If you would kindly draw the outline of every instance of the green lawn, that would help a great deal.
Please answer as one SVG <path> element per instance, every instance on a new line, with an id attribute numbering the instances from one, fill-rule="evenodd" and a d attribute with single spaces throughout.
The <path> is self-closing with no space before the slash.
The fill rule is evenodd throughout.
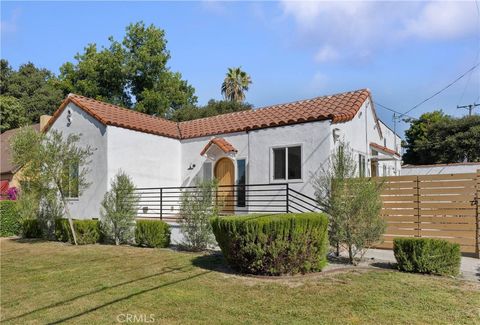
<path id="1" fill-rule="evenodd" d="M 361 324 L 472 324 L 480 322 L 480 284 L 445 278 L 408 274 L 392 271 L 359 271 L 270 280 L 239 276 L 227 273 L 222 258 L 174 251 L 167 249 L 151 249 L 97 245 L 77 247 L 62 243 L 33 241 L 22 242 L 1 238 L 1 319 L 4 324 L 47 323 L 59 323 L 64 321 L 72 323 L 97 324 L 116 323 L 128 314 L 152 316 L 157 323 L 168 324 L 256 323 L 261 324 L 323 323 L 340 324 L 344 323 Z"/>

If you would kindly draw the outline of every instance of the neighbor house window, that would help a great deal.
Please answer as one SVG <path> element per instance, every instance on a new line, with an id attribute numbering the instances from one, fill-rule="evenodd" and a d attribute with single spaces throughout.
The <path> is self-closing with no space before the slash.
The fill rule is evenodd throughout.
<path id="1" fill-rule="evenodd" d="M 273 180 L 297 180 L 302 178 L 302 171 L 301 146 L 291 146 L 293 147 L 273 148 Z"/>
<path id="2" fill-rule="evenodd" d="M 383 176 L 387 176 L 387 166 L 385 165 L 383 165 Z"/>
<path id="3" fill-rule="evenodd" d="M 238 187 L 237 188 L 237 207 L 245 207 L 246 205 L 246 186 L 245 188 L 246 180 L 246 160 L 244 159 L 238 159 L 237 162 L 237 173 L 238 177 L 237 182 Z"/>
<path id="4" fill-rule="evenodd" d="M 74 162 L 73 162 L 66 166 L 65 167 L 65 177 L 66 175 L 64 182 L 64 194 L 66 198 L 78 198 L 79 196 L 79 167 L 78 163 Z"/>
<path id="5" fill-rule="evenodd" d="M 208 181 L 212 180 L 212 163 L 210 162 L 204 162 L 203 167 L 203 179 L 204 181 Z"/>
<path id="6" fill-rule="evenodd" d="M 364 177 L 366 174 L 366 162 L 365 155 L 359 154 L 359 175 L 360 177 Z"/>

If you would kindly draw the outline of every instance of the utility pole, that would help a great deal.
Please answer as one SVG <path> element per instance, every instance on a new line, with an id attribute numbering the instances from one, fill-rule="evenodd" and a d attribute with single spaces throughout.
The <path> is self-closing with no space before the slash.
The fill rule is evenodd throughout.
<path id="1" fill-rule="evenodd" d="M 475 107 L 480 106 L 480 104 L 478 103 L 472 103 L 474 104 L 460 106 L 458 105 L 457 104 L 457 109 L 468 109 L 469 113 L 469 116 L 471 116 L 473 111 L 475 108 Z"/>

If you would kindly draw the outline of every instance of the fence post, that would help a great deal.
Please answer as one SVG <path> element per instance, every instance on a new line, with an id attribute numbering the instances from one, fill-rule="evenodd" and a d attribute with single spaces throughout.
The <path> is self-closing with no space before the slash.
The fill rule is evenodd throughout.
<path id="1" fill-rule="evenodd" d="M 477 170 L 476 181 L 476 192 L 475 196 L 476 210 L 476 257 L 480 259 L 480 219 L 479 215 L 480 211 L 479 205 L 480 195 L 480 169 Z"/>
<path id="2" fill-rule="evenodd" d="M 289 185 L 290 184 L 286 183 L 286 213 L 289 213 Z"/>
<path id="3" fill-rule="evenodd" d="M 417 204 L 417 209 L 416 207 L 417 213 L 417 236 L 415 237 L 422 237 L 421 234 L 421 226 L 420 217 L 421 213 L 420 206 L 420 180 L 418 175 L 416 178 L 416 193 L 415 200 Z"/>
<path id="4" fill-rule="evenodd" d="M 163 188 L 160 188 L 160 220 L 163 220 Z"/>

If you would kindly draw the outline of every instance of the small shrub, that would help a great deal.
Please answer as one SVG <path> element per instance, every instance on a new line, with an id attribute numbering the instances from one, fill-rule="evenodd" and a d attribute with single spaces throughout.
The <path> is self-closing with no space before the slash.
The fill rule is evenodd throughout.
<path id="1" fill-rule="evenodd" d="M 100 211 L 101 219 L 102 232 L 105 236 L 105 240 L 113 241 L 117 245 L 133 241 L 133 232 L 135 224 L 135 219 L 137 212 L 138 197 L 135 193 L 135 186 L 132 180 L 126 173 L 119 171 L 115 176 L 111 183 L 111 189 L 106 193 L 102 202 Z"/>
<path id="2" fill-rule="evenodd" d="M 154 248 L 163 247 L 168 247 L 170 243 L 170 228 L 168 224 L 162 221 L 154 220 L 139 220 L 136 222 L 135 237 L 135 242 L 140 246 L 150 247 Z"/>
<path id="3" fill-rule="evenodd" d="M 319 213 L 305 213 L 301 214 L 261 215 L 223 217 L 212 218 L 211 222 L 214 234 L 225 258 L 231 267 L 241 272 L 246 273 L 271 275 L 292 274 L 319 271 L 328 263 L 326 258 L 329 246 L 328 237 L 328 220 L 326 215 Z"/>
<path id="4" fill-rule="evenodd" d="M 455 243 L 451 243 L 445 240 L 425 238 L 394 238 L 394 254 L 398 264 L 398 268 L 403 271 L 412 272 L 455 276 L 459 274 L 461 258 L 460 245 Z"/>
<path id="5" fill-rule="evenodd" d="M 73 220 L 73 226 L 76 232 L 77 240 L 78 245 L 94 244 L 99 242 L 100 236 L 100 225 L 99 221 L 95 220 Z M 72 234 L 68 219 L 57 219 L 55 222 L 55 232 L 57 240 L 61 241 L 66 242 L 74 243 Z"/>
<path id="6" fill-rule="evenodd" d="M 0 236 L 5 237 L 3 236 L 8 236 L 19 235 L 21 228 L 21 224 L 20 215 L 18 211 L 16 201 L 5 200 L 0 202 Z"/>
<path id="7" fill-rule="evenodd" d="M 194 190 L 182 192 L 180 211 L 180 228 L 183 236 L 182 247 L 188 250 L 197 251 L 201 251 L 206 249 L 215 243 L 212 227 L 209 219 L 217 216 L 219 211 L 218 203 L 215 196 L 218 186 L 216 180 L 202 182 L 197 184 Z"/>
<path id="8" fill-rule="evenodd" d="M 36 219 L 26 219 L 22 221 L 21 234 L 23 238 L 42 238 L 42 231 L 38 220 Z"/>

